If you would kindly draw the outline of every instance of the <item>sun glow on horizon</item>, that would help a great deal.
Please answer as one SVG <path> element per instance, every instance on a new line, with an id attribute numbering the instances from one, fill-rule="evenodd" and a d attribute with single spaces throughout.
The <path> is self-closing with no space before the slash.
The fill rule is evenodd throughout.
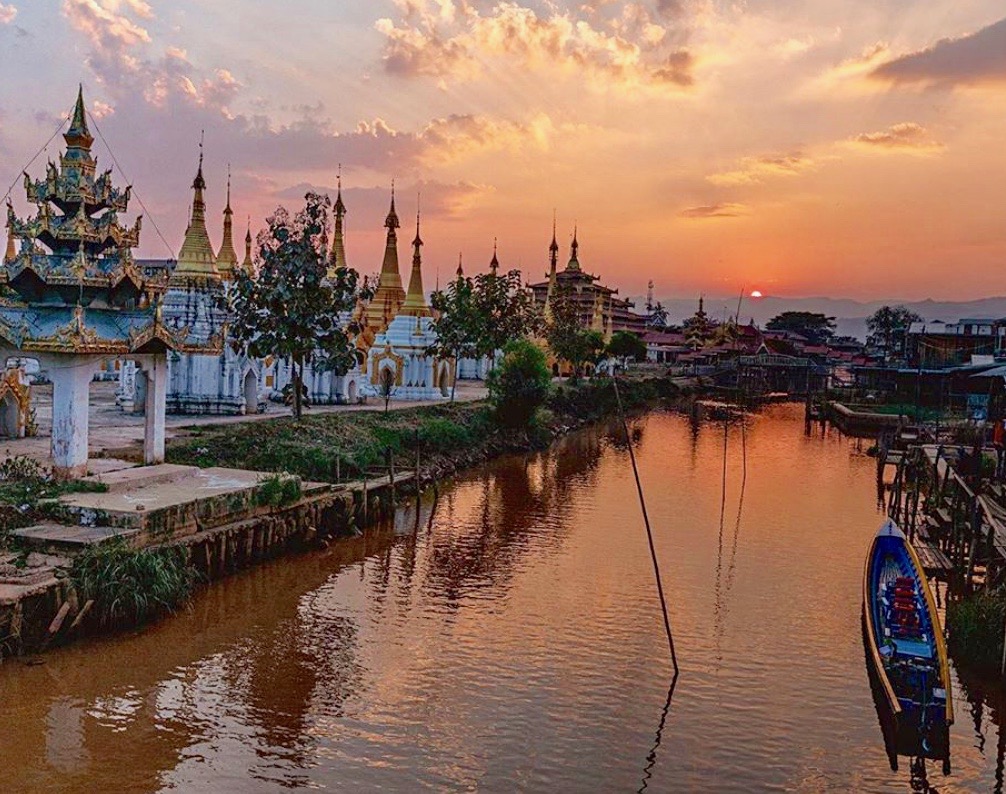
<path id="1" fill-rule="evenodd" d="M 750 293 L 750 297 L 753 298 L 757 299 L 758 298 L 762 298 L 763 296 L 762 292 L 758 290 L 754 290 Z"/>

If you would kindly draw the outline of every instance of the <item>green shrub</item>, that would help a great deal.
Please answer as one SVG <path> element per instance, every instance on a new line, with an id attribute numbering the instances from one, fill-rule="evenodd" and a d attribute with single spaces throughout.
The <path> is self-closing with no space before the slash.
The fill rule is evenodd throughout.
<path id="1" fill-rule="evenodd" d="M 196 580 L 195 571 L 187 565 L 184 551 L 178 548 L 132 549 L 122 539 L 89 548 L 75 559 L 68 573 L 82 602 L 94 599 L 93 613 L 101 625 L 133 625 L 175 610 L 189 597 Z"/>
<path id="2" fill-rule="evenodd" d="M 982 593 L 959 600 L 949 602 L 947 606 L 947 621 L 949 632 L 949 647 L 957 662 L 963 666 L 982 671 L 997 671 L 1001 664 L 1003 644 L 1004 622 L 1006 618 L 1006 592 L 997 591 Z"/>
<path id="3" fill-rule="evenodd" d="M 424 421 L 418 429 L 419 442 L 424 449 L 439 452 L 450 452 L 468 446 L 472 441 L 472 434 L 468 428 L 449 419 L 437 417 L 433 417 Z"/>
<path id="4" fill-rule="evenodd" d="M 301 498 L 302 491 L 299 479 L 283 474 L 276 474 L 266 478 L 260 482 L 255 498 L 257 505 L 278 507 L 290 504 Z"/>
<path id="5" fill-rule="evenodd" d="M 491 372 L 488 378 L 489 399 L 501 424 L 511 427 L 525 427 L 529 425 L 536 411 L 547 399 L 551 391 L 551 376 L 544 354 L 540 348 L 527 339 L 518 339 L 511 342 L 506 346 L 500 366 Z"/>

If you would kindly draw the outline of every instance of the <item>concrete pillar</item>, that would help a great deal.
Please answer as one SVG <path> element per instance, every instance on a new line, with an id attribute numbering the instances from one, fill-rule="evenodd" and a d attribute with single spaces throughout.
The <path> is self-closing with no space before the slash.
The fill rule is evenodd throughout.
<path id="1" fill-rule="evenodd" d="M 167 363 L 165 354 L 153 355 L 144 368 L 147 378 L 147 386 L 145 412 L 144 453 L 144 463 L 148 465 L 163 463 L 165 458 L 165 429 L 167 382 Z"/>
<path id="2" fill-rule="evenodd" d="M 53 385 L 53 414 L 51 448 L 54 475 L 59 479 L 69 479 L 85 476 L 87 472 L 88 452 L 89 390 L 93 372 L 98 363 L 96 358 L 72 356 L 65 356 L 51 361 L 49 368 L 49 375 Z"/>

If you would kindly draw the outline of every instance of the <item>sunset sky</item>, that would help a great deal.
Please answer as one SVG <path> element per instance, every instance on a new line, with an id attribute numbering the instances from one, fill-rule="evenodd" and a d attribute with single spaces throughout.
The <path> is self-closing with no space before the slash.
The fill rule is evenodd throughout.
<path id="1" fill-rule="evenodd" d="M 276 204 L 295 205 L 308 187 L 332 191 L 342 162 L 350 264 L 366 274 L 379 269 L 390 181 L 396 178 L 399 212 L 410 241 L 418 188 L 422 191 L 427 288 L 454 271 L 459 250 L 470 269 L 486 267 L 496 236 L 503 265 L 522 267 L 535 280 L 544 274 L 554 207 L 564 252 L 576 222 L 583 266 L 633 296 L 652 278 L 658 295 L 734 294 L 743 287 L 775 295 L 961 299 L 1006 294 L 1006 22 L 1002 0 L 780 0 L 514 1 L 445 0 L 1 0 L 0 171 L 4 192 L 70 109 L 78 81 L 108 143 L 172 249 L 180 247 L 202 128 L 205 134 L 210 234 L 218 245 L 228 161 L 233 171 L 233 205 L 243 238 L 246 215 L 256 230 Z M 168 256 L 148 217 L 140 254 Z M 96 142 L 99 164 L 112 165 L 104 145 Z M 20 182 L 13 193 L 17 210 L 25 212 Z M 45 171 L 42 156 L 28 169 L 36 177 Z"/>

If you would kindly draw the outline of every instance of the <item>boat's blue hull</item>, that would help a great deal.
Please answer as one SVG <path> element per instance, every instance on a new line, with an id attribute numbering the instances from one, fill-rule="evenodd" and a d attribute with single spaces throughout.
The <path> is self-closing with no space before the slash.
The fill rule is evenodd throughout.
<path id="1" fill-rule="evenodd" d="M 953 721 L 949 668 L 939 619 L 928 583 L 914 550 L 893 522 L 887 522 L 873 541 L 864 572 L 863 631 L 868 667 L 889 754 L 894 766 L 898 755 L 943 760 L 945 772 L 949 767 L 949 728 Z"/>

